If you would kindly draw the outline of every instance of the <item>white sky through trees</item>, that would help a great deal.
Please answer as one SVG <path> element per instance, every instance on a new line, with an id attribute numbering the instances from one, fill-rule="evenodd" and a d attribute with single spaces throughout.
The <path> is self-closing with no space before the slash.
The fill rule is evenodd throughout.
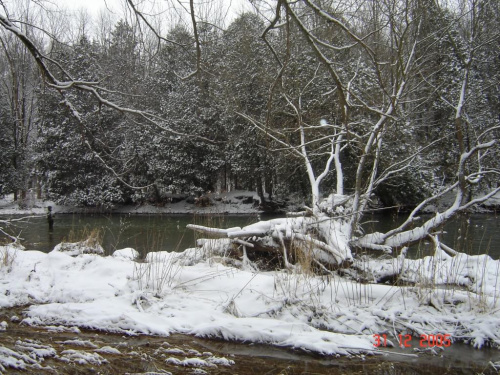
<path id="1" fill-rule="evenodd" d="M 77 10 L 82 8 L 87 9 L 93 14 L 97 14 L 100 9 L 107 9 L 114 10 L 119 9 L 121 1 L 119 0 L 57 0 L 55 3 L 59 6 L 57 7 L 67 8 L 71 10 Z"/>
<path id="2" fill-rule="evenodd" d="M 101 11 L 109 11 L 121 15 L 126 7 L 126 0 L 54 0 L 52 3 L 58 7 L 76 11 L 80 9 L 87 9 L 93 17 Z M 250 11 L 252 7 L 249 1 L 245 0 L 218 0 L 223 4 L 224 10 L 228 15 L 228 21 L 232 20 L 239 14 L 246 11 Z M 135 1 L 141 6 L 146 5 L 144 9 L 150 9 L 157 6 L 162 7 L 169 2 L 165 1 L 159 2 L 155 0 L 143 2 Z M 189 8 L 189 3 L 184 1 L 186 10 Z"/>

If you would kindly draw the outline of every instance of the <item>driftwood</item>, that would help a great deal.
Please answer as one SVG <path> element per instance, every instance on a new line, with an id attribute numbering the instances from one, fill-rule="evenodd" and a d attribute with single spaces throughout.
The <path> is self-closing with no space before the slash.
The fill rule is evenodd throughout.
<path id="1" fill-rule="evenodd" d="M 248 247 L 253 248 L 255 247 L 254 244 L 246 241 L 244 241 L 240 239 L 235 239 L 231 241 L 234 243 L 235 243 Z"/>
<path id="2" fill-rule="evenodd" d="M 267 235 L 267 232 L 259 230 L 252 231 L 240 230 L 238 231 L 233 231 L 228 233 L 227 237 L 230 238 L 242 238 L 259 237 L 263 237 Z"/>
<path id="3" fill-rule="evenodd" d="M 293 235 L 294 239 L 300 240 L 326 251 L 335 257 L 339 263 L 343 261 L 344 260 L 342 254 L 335 249 L 324 242 L 319 240 L 315 239 L 308 235 L 304 235 L 299 233 L 294 233 Z"/>
<path id="4" fill-rule="evenodd" d="M 236 244 L 245 246 L 250 248 L 254 248 L 255 246 L 254 244 L 249 242 L 238 239 L 234 239 L 230 242 Z M 211 241 L 216 241 L 216 239 L 199 239 L 196 241 L 196 245 L 199 247 L 201 247 L 207 243 L 208 243 Z"/>
<path id="5" fill-rule="evenodd" d="M 198 225 L 191 224 L 187 224 L 186 228 L 202 233 L 218 238 L 228 238 L 228 233 L 232 231 L 242 230 L 241 229 L 240 227 L 236 227 L 227 229 L 212 228 Z"/>
<path id="6" fill-rule="evenodd" d="M 290 250 L 290 245 L 301 243 L 306 245 L 295 246 L 295 248 L 310 249 L 314 249 L 328 253 L 331 260 L 325 262 L 331 265 L 336 265 L 340 264 L 346 260 L 346 256 L 341 251 L 330 245 L 310 235 L 291 229 L 285 225 L 274 225 L 270 222 L 263 222 L 259 227 L 243 228 L 238 227 L 226 229 L 211 228 L 198 225 L 189 224 L 186 228 L 202 233 L 216 239 L 210 240 L 206 239 L 198 240 L 198 246 L 202 246 L 209 241 L 216 241 L 223 238 L 230 239 L 232 244 L 242 245 L 245 251 L 250 250 L 256 252 L 281 253 L 286 267 L 290 267 L 289 259 L 287 254 Z M 266 241 L 264 237 L 270 238 Z"/>
<path id="7" fill-rule="evenodd" d="M 292 212 L 288 212 L 286 213 L 286 217 L 313 217 L 315 216 L 311 208 L 307 207 L 303 207 L 306 209 L 304 211 Z"/>
<path id="8" fill-rule="evenodd" d="M 451 248 L 443 243 L 440 243 L 440 248 L 450 255 L 450 256 L 454 256 L 458 254 L 459 254 L 459 252 Z"/>

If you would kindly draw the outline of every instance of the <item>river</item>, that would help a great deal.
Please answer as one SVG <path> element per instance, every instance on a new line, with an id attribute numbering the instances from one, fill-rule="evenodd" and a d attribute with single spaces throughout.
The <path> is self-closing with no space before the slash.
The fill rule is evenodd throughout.
<path id="1" fill-rule="evenodd" d="M 493 375 L 498 373 L 489 363 L 498 358 L 498 350 L 490 348 L 475 350 L 469 346 L 458 343 L 436 354 L 426 353 L 416 353 L 412 350 L 395 348 L 387 351 L 382 355 L 372 356 L 336 357 L 316 355 L 308 352 L 284 347 L 234 342 L 183 335 L 174 333 L 167 337 L 138 335 L 129 336 L 122 333 L 103 332 L 81 328 L 75 331 L 75 327 L 35 326 L 20 323 L 20 320 L 11 321 L 12 317 L 21 317 L 26 306 L 21 306 L 13 308 L 0 309 L 0 321 L 9 321 L 8 326 L 0 335 L 0 349 L 4 347 L 25 359 L 30 349 L 41 348 L 49 355 L 38 359 L 33 353 L 31 363 L 37 361 L 48 370 L 44 371 L 34 366 L 36 373 L 83 374 L 196 374 L 227 375 L 231 374 L 250 375 L 258 374 L 275 375 L 326 374 L 331 375 L 355 374 L 360 375 L 437 375 L 476 374 Z M 232 366 L 205 367 L 206 371 L 195 366 L 180 366 L 167 362 L 165 355 L 182 358 L 186 351 L 191 357 L 200 352 L 199 361 L 208 357 L 227 358 L 234 362 Z M 83 359 L 96 357 L 96 346 L 109 349 L 98 352 L 103 363 L 90 365 Z M 20 370 L 7 367 L 3 374 L 20 374 Z M 67 355 L 72 352 L 80 354 L 78 358 L 69 361 Z M 35 373 L 27 369 L 24 373 Z M 108 348 L 112 348 L 120 354 L 115 353 Z"/>
<path id="2" fill-rule="evenodd" d="M 118 249 L 129 247 L 136 249 L 143 257 L 147 252 L 156 251 L 180 251 L 195 246 L 196 233 L 186 229 L 186 225 L 192 223 L 210 226 L 225 227 L 244 226 L 257 221 L 257 216 L 233 215 L 208 216 L 204 215 L 145 215 L 75 214 L 55 214 L 54 219 L 53 231 L 49 231 L 46 217 L 36 217 L 28 218 L 22 222 L 14 222 L 8 231 L 23 238 L 21 242 L 26 248 L 49 252 L 60 242 L 75 242 L 84 239 L 93 231 L 97 231 L 107 255 Z M 13 215 L 7 218 L 15 218 Z"/>
<path id="3" fill-rule="evenodd" d="M 21 236 L 25 248 L 49 252 L 59 243 L 63 241 L 73 242 L 85 239 L 92 230 L 97 231 L 102 239 L 102 243 L 107 255 L 120 248 L 131 247 L 139 251 L 142 256 L 151 251 L 181 251 L 195 245 L 196 233 L 186 229 L 186 225 L 191 223 L 222 228 L 247 225 L 258 221 L 257 215 L 219 215 L 215 216 L 199 215 L 142 215 L 56 214 L 53 230 L 49 231 L 46 217 L 33 217 L 13 224 L 8 228 L 10 233 Z M 473 255 L 486 253 L 495 259 L 500 259 L 500 216 L 493 214 L 473 214 L 459 216 L 445 225 L 440 232 L 442 241 L 453 248 Z M 377 215 L 365 216 L 363 226 L 366 232 L 379 231 L 386 231 L 402 223 L 406 217 L 402 215 Z M 431 255 L 432 248 L 427 240 L 412 247 L 410 253 L 412 258 Z M 422 221 L 431 216 L 422 216 Z M 14 215 L 3 218 L 15 218 Z"/>

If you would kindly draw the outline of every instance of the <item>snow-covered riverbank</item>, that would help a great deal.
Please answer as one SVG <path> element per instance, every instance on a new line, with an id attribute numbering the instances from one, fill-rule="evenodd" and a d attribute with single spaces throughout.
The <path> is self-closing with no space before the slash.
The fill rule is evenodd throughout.
<path id="1" fill-rule="evenodd" d="M 250 269 L 226 265 L 221 256 L 208 257 L 198 249 L 189 249 L 182 253 L 149 253 L 146 264 L 134 261 L 136 254 L 132 249 L 119 250 L 109 257 L 84 253 L 84 247 L 64 253 L 60 247 L 48 254 L 36 251 L 28 251 L 12 246 L 2 246 L 0 250 L 0 308 L 31 304 L 23 323 L 33 325 L 63 325 L 93 328 L 107 331 L 167 335 L 174 332 L 248 342 L 286 346 L 329 355 L 343 355 L 381 353 L 385 346 L 398 345 L 399 335 L 408 340 L 408 353 L 414 354 L 414 349 L 435 351 L 437 355 L 460 340 L 479 348 L 489 345 L 500 347 L 500 262 L 487 257 L 462 256 L 451 264 L 451 259 L 429 259 L 405 265 L 410 275 L 422 275 L 411 285 L 402 286 L 362 283 L 338 275 L 316 276 L 291 271 L 256 272 Z M 365 266 L 375 273 L 392 266 L 387 262 L 367 262 Z M 441 276 L 447 272 L 454 272 L 456 283 L 442 284 Z M 428 277 L 435 268 L 440 270 L 438 282 Z"/>
<path id="2" fill-rule="evenodd" d="M 210 206 L 197 205 L 194 201 L 194 197 L 172 196 L 172 202 L 164 204 L 163 206 L 146 204 L 138 205 L 123 205 L 104 210 L 106 212 L 122 214 L 257 214 L 259 210 L 257 202 L 261 200 L 255 192 L 239 190 L 219 194 L 215 193 L 206 194 L 210 201 Z M 0 215 L 43 215 L 47 213 L 47 207 L 52 206 L 55 213 L 82 213 L 103 212 L 103 208 L 79 207 L 59 205 L 52 201 L 36 199 L 32 196 L 20 202 L 14 202 L 12 194 L 0 198 Z M 500 205 L 500 191 L 475 210 L 480 212 L 486 209 L 498 209 Z M 453 191 L 443 197 L 437 204 L 428 206 L 425 211 L 432 212 L 436 209 L 450 204 L 454 198 Z M 303 203 L 298 200 L 288 202 L 288 209 L 302 209 Z"/>
<path id="3" fill-rule="evenodd" d="M 205 206 L 198 204 L 194 201 L 195 197 L 178 196 L 172 195 L 172 202 L 161 205 L 152 205 L 148 204 L 136 205 L 121 205 L 109 209 L 86 207 L 79 207 L 59 205 L 52 201 L 48 200 L 42 200 L 30 197 L 20 202 L 15 202 L 12 195 L 5 196 L 0 201 L 0 215 L 43 215 L 47 213 L 47 207 L 50 205 L 55 213 L 86 213 L 101 212 L 123 214 L 249 214 L 258 213 L 258 204 L 253 203 L 260 200 L 256 193 L 247 191 L 236 190 L 234 191 L 218 194 L 214 193 L 206 194 L 210 201 L 209 205 Z"/>

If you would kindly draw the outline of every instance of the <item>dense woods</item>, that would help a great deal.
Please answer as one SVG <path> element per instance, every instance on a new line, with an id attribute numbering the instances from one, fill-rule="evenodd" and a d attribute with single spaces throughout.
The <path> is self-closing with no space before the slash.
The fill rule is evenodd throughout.
<path id="1" fill-rule="evenodd" d="M 44 1 L 2 1 L 0 37 L 0 182 L 3 195 L 11 193 L 21 202 L 29 192 L 67 204 L 110 207 L 122 203 L 164 203 L 171 193 L 199 194 L 209 191 L 248 189 L 273 198 L 296 194 L 315 209 L 321 197 L 333 193 L 351 195 L 353 203 L 352 229 L 369 203 L 412 207 L 450 187 L 461 188 L 460 206 L 477 194 L 498 187 L 499 176 L 498 144 L 500 103 L 499 6 L 497 1 L 473 0 L 447 3 L 433 0 L 391 1 L 255 2 L 255 10 L 222 21 L 219 11 L 210 11 L 192 2 L 179 19 L 165 13 L 154 17 L 130 0 L 122 19 L 103 12 L 93 17 L 84 11 L 73 13 L 52 10 Z"/>

